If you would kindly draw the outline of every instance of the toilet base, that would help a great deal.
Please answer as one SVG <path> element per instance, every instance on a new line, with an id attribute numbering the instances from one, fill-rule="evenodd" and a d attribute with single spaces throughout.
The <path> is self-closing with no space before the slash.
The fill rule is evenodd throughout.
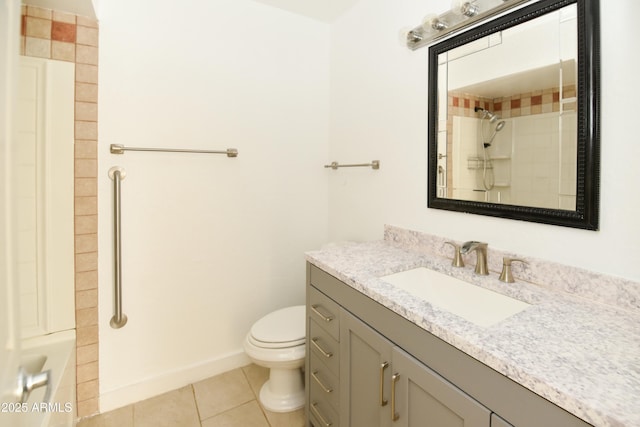
<path id="1" fill-rule="evenodd" d="M 305 400 L 304 385 L 301 369 L 284 369 L 270 368 L 269 380 L 263 384 L 260 393 L 260 401 L 263 407 L 268 410 L 274 412 L 290 412 L 304 407 Z"/>

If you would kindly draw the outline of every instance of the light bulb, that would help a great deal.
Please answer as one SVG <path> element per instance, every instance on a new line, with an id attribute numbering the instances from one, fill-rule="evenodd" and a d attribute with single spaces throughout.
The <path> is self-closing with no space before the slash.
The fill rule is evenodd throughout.
<path id="1" fill-rule="evenodd" d="M 468 17 L 472 17 L 478 14 L 479 12 L 479 7 L 476 5 L 470 2 L 466 2 L 461 6 L 460 10 L 463 15 Z"/>
<path id="2" fill-rule="evenodd" d="M 479 6 L 475 2 L 474 0 L 453 0 L 451 8 L 451 12 L 456 15 L 461 16 L 472 17 L 478 14 L 480 10 Z"/>
<path id="3" fill-rule="evenodd" d="M 401 29 L 399 33 L 399 40 L 402 45 L 418 43 L 420 41 L 424 39 L 424 34 L 421 28 L 419 27 L 415 29 L 407 28 Z"/>
<path id="4" fill-rule="evenodd" d="M 441 31 L 447 28 L 448 26 L 446 22 L 438 18 L 437 18 L 431 23 L 432 28 L 438 31 Z"/>
<path id="5" fill-rule="evenodd" d="M 429 33 L 438 32 L 443 30 L 447 28 L 448 26 L 447 22 L 440 18 L 434 14 L 428 14 L 423 20 L 422 26 L 425 33 Z"/>

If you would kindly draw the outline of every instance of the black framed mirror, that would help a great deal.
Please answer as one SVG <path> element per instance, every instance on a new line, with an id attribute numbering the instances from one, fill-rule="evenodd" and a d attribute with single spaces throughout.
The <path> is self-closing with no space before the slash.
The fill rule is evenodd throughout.
<path id="1" fill-rule="evenodd" d="M 429 76 L 428 207 L 593 230 L 598 230 L 599 214 L 600 146 L 600 101 L 599 0 L 540 0 L 429 47 Z"/>

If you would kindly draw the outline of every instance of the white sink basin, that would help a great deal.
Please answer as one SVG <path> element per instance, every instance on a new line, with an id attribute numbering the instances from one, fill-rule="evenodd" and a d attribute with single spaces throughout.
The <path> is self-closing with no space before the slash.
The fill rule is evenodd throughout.
<path id="1" fill-rule="evenodd" d="M 448 311 L 482 327 L 487 327 L 499 322 L 527 308 L 529 304 L 435 271 L 423 267 L 381 277 L 380 279 L 393 285 L 437 307 Z"/>

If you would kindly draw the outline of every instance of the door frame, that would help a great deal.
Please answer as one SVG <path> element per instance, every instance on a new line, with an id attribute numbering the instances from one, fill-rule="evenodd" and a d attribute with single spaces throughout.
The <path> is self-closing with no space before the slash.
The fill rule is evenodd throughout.
<path id="1" fill-rule="evenodd" d="M 15 165 L 13 116 L 18 68 L 20 23 L 20 0 L 0 0 L 0 93 L 4 95 L 0 99 L 0 402 L 16 401 L 17 384 L 20 349 L 18 305 L 18 298 L 15 279 L 14 256 L 17 240 L 16 230 L 13 226 L 15 213 L 13 172 Z"/>

